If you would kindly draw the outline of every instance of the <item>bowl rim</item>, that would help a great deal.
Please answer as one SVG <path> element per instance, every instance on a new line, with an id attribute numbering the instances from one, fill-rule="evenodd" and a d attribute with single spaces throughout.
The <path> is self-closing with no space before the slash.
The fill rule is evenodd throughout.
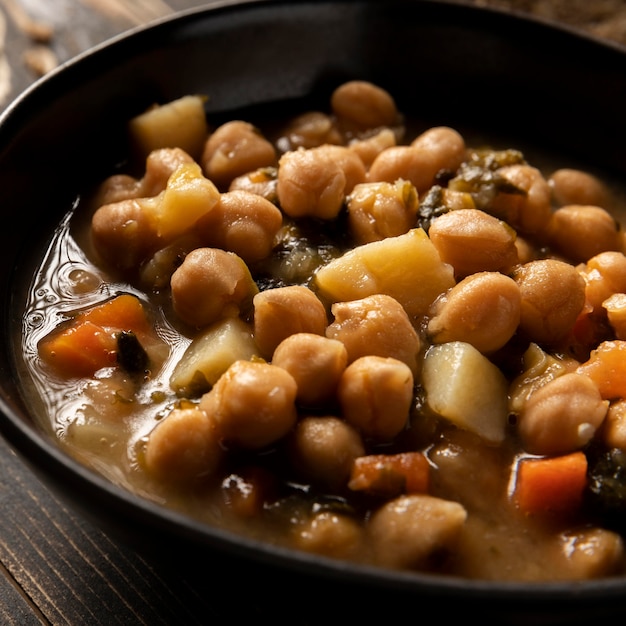
<path id="1" fill-rule="evenodd" d="M 417 572 L 392 571 L 333 559 L 268 544 L 199 522 L 187 516 L 140 497 L 113 483 L 68 455 L 45 433 L 32 424 L 27 424 L 11 402 L 9 397 L 0 397 L 0 433 L 34 471 L 42 478 L 41 461 L 32 461 L 43 456 L 53 467 L 53 473 L 66 481 L 68 486 L 93 489 L 116 509 L 131 513 L 138 523 L 150 522 L 163 531 L 223 552 L 231 553 L 284 568 L 348 581 L 416 592 L 423 591 L 445 595 L 453 592 L 460 597 L 470 597 L 474 600 L 498 599 L 535 600 L 545 598 L 559 601 L 605 599 L 609 597 L 621 598 L 626 588 L 626 576 L 582 581 L 544 581 L 540 582 L 477 580 L 453 576 L 439 576 Z M 11 135 L 28 113 L 32 101 L 38 101 L 41 91 L 53 88 L 69 72 L 80 71 L 82 67 L 96 59 L 104 61 L 109 54 L 147 35 L 152 36 L 158 30 L 170 35 L 184 24 L 201 16 L 205 17 L 262 6 L 267 7 L 300 4 L 317 5 L 317 0 L 296 3 L 285 0 L 219 0 L 206 5 L 183 10 L 136 27 L 108 39 L 64 62 L 23 91 L 0 113 L 0 143 L 4 134 Z M 612 48 L 626 57 L 626 47 L 554 21 L 495 7 L 487 7 L 460 0 L 406 0 L 411 3 L 467 11 L 476 14 L 489 14 L 543 26 L 548 29 L 562 32 L 605 48 Z M 359 4 L 359 0 L 338 0 L 343 4 Z M 327 4 L 337 4 L 331 0 L 322 0 Z"/>

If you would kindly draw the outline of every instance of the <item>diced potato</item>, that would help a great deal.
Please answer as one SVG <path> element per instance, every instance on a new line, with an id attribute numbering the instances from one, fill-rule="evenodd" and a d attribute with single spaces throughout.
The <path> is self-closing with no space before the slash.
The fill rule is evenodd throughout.
<path id="1" fill-rule="evenodd" d="M 175 392 L 183 394 L 198 394 L 208 390 L 228 368 L 233 363 L 237 360 L 249 360 L 258 355 L 258 351 L 253 336 L 251 328 L 239 318 L 233 317 L 219 321 L 193 340 L 174 369 L 170 379 L 170 385 Z"/>
<path id="2" fill-rule="evenodd" d="M 508 415 L 507 381 L 499 369 L 472 345 L 464 342 L 450 342 L 431 347 L 425 356 L 422 375 L 427 403 L 434 412 L 450 421 L 460 428 L 470 431 L 491 443 L 501 443 L 504 438 Z"/>
<path id="3" fill-rule="evenodd" d="M 220 193 L 212 182 L 203 175 L 200 166 L 195 163 L 186 163 L 177 168 L 169 179 L 165 190 L 155 198 L 147 198 L 142 200 L 143 206 L 155 222 L 158 235 L 169 242 L 186 231 L 200 218 L 216 206 L 220 198 Z"/>
<path id="4" fill-rule="evenodd" d="M 189 95 L 165 104 L 153 107 L 133 118 L 129 123 L 129 128 L 131 140 L 139 158 L 145 159 L 151 151 L 160 148 L 170 148 L 179 147 L 196 159 L 200 157 L 206 140 L 208 136 L 208 127 L 204 106 L 205 98 L 201 96 Z"/>
<path id="5" fill-rule="evenodd" d="M 417 227 L 405 234 L 366 244 L 351 250 L 320 269 L 315 276 L 315 284 L 322 297 L 334 302 L 355 300 L 376 294 L 390 295 L 402 304 L 409 316 L 423 315 L 437 296 L 455 284 L 452 266 L 442 262 L 437 251 L 423 229 Z"/>

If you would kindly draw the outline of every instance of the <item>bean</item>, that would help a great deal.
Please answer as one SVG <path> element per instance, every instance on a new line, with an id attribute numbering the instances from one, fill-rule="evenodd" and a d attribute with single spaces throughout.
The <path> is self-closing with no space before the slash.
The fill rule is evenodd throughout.
<path id="1" fill-rule="evenodd" d="M 326 337 L 338 340 L 345 345 L 349 363 L 361 357 L 371 355 L 394 358 L 406 364 L 413 374 L 417 374 L 417 358 L 421 346 L 419 337 L 402 305 L 389 295 L 378 294 L 357 300 L 332 304 L 331 310 L 334 320 L 325 330 Z"/>
<path id="2" fill-rule="evenodd" d="M 206 142 L 200 162 L 205 175 L 222 191 L 227 189 L 234 178 L 262 167 L 276 166 L 277 156 L 274 146 L 250 123 L 238 120 L 234 120 L 225 123 L 214 130 Z"/>
<path id="3" fill-rule="evenodd" d="M 521 310 L 520 327 L 531 341 L 553 345 L 557 343 L 569 333 L 582 310 L 585 303 L 585 281 L 575 267 L 565 262 L 553 259 L 531 261 L 520 266 L 513 272 L 513 278 L 519 286 L 521 295 Z"/>
<path id="4" fill-rule="evenodd" d="M 381 442 L 390 441 L 404 429 L 407 424 L 413 397 L 413 376 L 409 367 L 403 362 L 393 358 L 369 355 L 358 358 L 347 367 L 340 380 L 338 390 L 338 398 L 342 411 L 343 418 L 361 432 L 363 436 Z"/>
<path id="5" fill-rule="evenodd" d="M 406 233 L 415 224 L 418 207 L 418 198 L 416 188 L 408 181 L 399 180 L 394 183 L 383 182 L 375 183 L 365 183 L 356 185 L 347 200 L 348 222 L 350 232 L 358 245 L 381 240 L 387 237 L 393 237 Z"/>
<path id="6" fill-rule="evenodd" d="M 311 111 L 298 116 L 290 121 L 282 135 L 277 141 L 277 144 L 283 152 L 294 150 L 301 148 L 309 149 L 315 147 L 326 144 L 341 144 L 343 139 L 333 120 L 332 116 L 318 111 Z"/>
<path id="7" fill-rule="evenodd" d="M 236 316 L 251 307 L 253 297 L 258 290 L 245 263 L 236 254 L 218 249 L 202 247 L 191 251 L 177 270 L 173 273 L 170 281 L 172 304 L 175 312 L 182 321 L 191 326 L 201 328 L 227 316 Z"/>
<path id="8" fill-rule="evenodd" d="M 574 263 L 584 262 L 596 255 L 606 251 L 622 251 L 622 239 L 618 223 L 609 212 L 600 207 L 588 205 L 569 205 L 557 209 L 553 214 L 548 227 L 548 241 L 552 247 Z"/>
<path id="9" fill-rule="evenodd" d="M 348 148 L 356 153 L 364 164 L 368 170 L 375 159 L 384 149 L 395 146 L 397 143 L 396 133 L 389 128 L 381 128 L 376 134 L 361 138 L 351 140 L 348 144 Z"/>
<path id="10" fill-rule="evenodd" d="M 477 272 L 488 271 L 499 271 L 506 272 L 518 262 L 518 252 L 515 244 L 516 232 L 503 221 L 479 209 L 460 209 L 445 213 L 432 221 L 429 231 L 429 235 L 443 262 L 450 264 L 454 269 L 456 276 L 462 278 Z"/>
<path id="11" fill-rule="evenodd" d="M 367 81 L 354 80 L 342 84 L 332 93 L 330 102 L 332 111 L 339 119 L 342 124 L 347 124 L 361 130 L 394 125 L 398 120 L 398 111 L 393 97 L 384 89 Z"/>
<path id="12" fill-rule="evenodd" d="M 621 398 L 611 402 L 601 430 L 601 438 L 607 448 L 616 448 L 626 451 L 626 399 Z"/>
<path id="13" fill-rule="evenodd" d="M 209 475 L 216 470 L 224 456 L 216 430 L 215 424 L 204 411 L 196 407 L 175 409 L 164 418 L 149 434 L 144 453 L 144 463 L 148 472 L 164 481 L 188 481 Z"/>
<path id="14" fill-rule="evenodd" d="M 516 194 L 503 192 L 497 194 L 487 210 L 497 217 L 501 218 L 522 234 L 531 235 L 540 235 L 549 222 L 552 210 L 550 188 L 546 180 L 538 169 L 527 165 L 517 164 L 500 168 L 496 171 L 499 177 L 519 190 Z"/>
<path id="15" fill-rule="evenodd" d="M 195 229 L 201 238 L 204 246 L 219 248 L 235 253 L 248 264 L 259 261 L 269 256 L 274 244 L 274 239 L 282 225 L 282 215 L 279 209 L 267 199 L 255 194 L 241 190 L 221 193 L 218 204 L 197 222 Z"/>
<path id="16" fill-rule="evenodd" d="M 277 169 L 273 167 L 269 168 L 264 167 L 246 173 L 234 178 L 229 186 L 229 191 L 246 191 L 260 196 L 276 205 L 278 203 L 278 199 L 276 190 L 277 186 Z"/>
<path id="17" fill-rule="evenodd" d="M 96 252 L 106 265 L 124 271 L 133 269 L 140 265 L 149 255 L 160 247 L 161 242 L 154 223 L 144 211 L 138 200 L 130 199 L 99 207 L 93 215 L 91 225 L 91 241 Z"/>
<path id="18" fill-rule="evenodd" d="M 362 557 L 363 549 L 364 532 L 361 526 L 351 517 L 331 511 L 321 511 L 313 516 L 298 528 L 295 540 L 295 547 L 305 551 L 341 559 L 358 559 Z"/>
<path id="19" fill-rule="evenodd" d="M 520 321 L 521 296 L 519 287 L 513 279 L 497 272 L 482 272 L 468 276 L 435 301 L 427 328 L 428 333 L 433 343 L 443 343 L 453 341 L 463 341 L 471 344 L 482 353 L 490 353 L 503 347 L 514 336 Z"/>
<path id="20" fill-rule="evenodd" d="M 615 293 L 626 293 L 626 256 L 621 252 L 607 251 L 591 257 L 580 270 L 586 284 L 585 292 L 587 300 L 593 309 L 599 310 L 605 300 Z"/>
<path id="21" fill-rule="evenodd" d="M 454 174 L 466 157 L 466 147 L 464 139 L 460 133 L 454 129 L 446 126 L 437 126 L 426 130 L 415 138 L 410 145 L 415 148 L 422 150 L 429 155 L 432 163 L 432 167 L 437 172 L 446 171 Z"/>
<path id="22" fill-rule="evenodd" d="M 593 437 L 605 418 L 609 403 L 601 397 L 598 388 L 592 380 L 583 374 L 570 372 L 557 377 L 536 390 L 526 402 L 518 417 L 517 427 L 524 449 L 531 454 L 550 455 L 566 454 L 583 448 Z"/>
<path id="23" fill-rule="evenodd" d="M 261 449 L 276 442 L 288 433 L 296 423 L 297 415 L 295 401 L 297 386 L 293 378 L 286 370 L 267 363 L 240 360 L 234 362 L 218 380 L 211 390 L 202 396 L 199 406 L 211 419 L 215 420 L 217 431 L 225 446 L 248 449 Z"/>
<path id="24" fill-rule="evenodd" d="M 282 341 L 273 352 L 272 363 L 288 371 L 293 377 L 298 386 L 297 401 L 304 406 L 319 406 L 333 399 L 341 376 L 347 365 L 348 359 L 347 350 L 342 342 L 318 334 L 300 332 L 289 336 Z"/>
<path id="25" fill-rule="evenodd" d="M 432 557 L 441 558 L 443 553 L 452 553 L 467 518 L 467 513 L 463 506 L 457 503 L 428 495 L 403 495 L 383 505 L 372 515 L 367 528 L 368 541 L 372 544 L 379 563 L 394 568 L 422 569 L 431 565 Z"/>
<path id="26" fill-rule="evenodd" d="M 358 431 L 344 420 L 331 416 L 306 416 L 299 420 L 289 440 L 289 447 L 291 462 L 301 476 L 319 486 L 334 489 L 344 489 L 349 481 L 354 460 L 365 453 L 363 441 Z"/>
<path id="27" fill-rule="evenodd" d="M 291 335 L 302 332 L 324 335 L 327 324 L 327 316 L 325 307 L 313 292 L 304 286 L 296 285 L 265 290 L 255 295 L 253 300 L 254 312 L 254 335 L 261 354 L 270 359 L 276 347 L 285 339 Z"/>
<path id="28" fill-rule="evenodd" d="M 595 176 L 587 172 L 576 169 L 562 168 L 552 173 L 548 180 L 554 202 L 558 206 L 564 206 L 572 204 L 581 205 L 594 205 L 609 209 L 612 204 L 611 194 L 607 186 Z"/>

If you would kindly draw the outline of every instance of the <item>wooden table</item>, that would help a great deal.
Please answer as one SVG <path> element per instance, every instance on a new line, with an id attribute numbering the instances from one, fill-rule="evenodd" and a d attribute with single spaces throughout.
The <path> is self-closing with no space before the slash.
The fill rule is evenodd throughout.
<path id="1" fill-rule="evenodd" d="M 21 459 L 0 438 L 0 623 L 23 626 L 34 624 L 147 624 L 209 624 L 230 621 L 235 614 L 239 619 L 269 618 L 278 623 L 288 623 L 274 610 L 276 598 L 251 602 L 244 592 L 236 608 L 215 593 L 207 593 L 207 580 L 199 579 L 196 573 L 171 569 L 166 565 L 148 560 L 116 542 L 68 508 L 43 486 Z M 39 76 L 58 64 L 120 32 L 184 9 L 203 5 L 203 1 L 181 0 L 0 0 L 0 111 Z M 626 19 L 623 0 L 615 0 L 615 13 L 591 14 L 587 0 L 580 2 L 581 11 L 585 6 L 587 23 L 572 9 L 575 0 L 568 0 L 567 13 L 558 13 L 559 2 L 551 2 L 553 16 L 626 44 Z M 481 3 L 516 8 L 541 13 L 542 3 L 510 0 L 476 1 Z M 305 613 L 296 620 L 300 624 L 314 623 Z"/>

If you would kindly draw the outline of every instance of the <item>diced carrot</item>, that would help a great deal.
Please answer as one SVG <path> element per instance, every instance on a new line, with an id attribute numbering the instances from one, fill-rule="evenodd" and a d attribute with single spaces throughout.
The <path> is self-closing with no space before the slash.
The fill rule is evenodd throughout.
<path id="1" fill-rule="evenodd" d="M 145 332 L 149 329 L 149 322 L 144 308 L 140 300 L 136 297 L 130 294 L 122 294 L 90 309 L 80 313 L 76 318 L 77 322 L 89 321 L 104 328 L 112 328 L 140 333 Z"/>
<path id="2" fill-rule="evenodd" d="M 357 458 L 354 462 L 348 488 L 357 491 L 363 491 L 371 494 L 389 497 L 403 493 L 423 493 L 428 492 L 430 472 L 430 464 L 422 452 L 407 452 L 393 455 L 368 455 Z"/>
<path id="3" fill-rule="evenodd" d="M 603 341 L 591 354 L 588 360 L 578 367 L 578 372 L 585 374 L 591 378 L 597 385 L 603 399 L 626 398 L 626 340 Z"/>
<path id="4" fill-rule="evenodd" d="M 576 511 L 581 504 L 585 487 L 587 483 L 587 460 L 584 452 L 578 451 L 564 456 L 544 458 L 530 458 L 521 460 L 518 465 L 515 489 L 515 499 L 521 511 L 528 514 L 547 513 L 567 514 Z"/>
<path id="5" fill-rule="evenodd" d="M 100 326 L 90 321 L 82 321 L 56 333 L 51 334 L 40 343 L 38 348 L 40 356 L 44 361 L 52 366 L 61 374 L 67 376 L 89 376 L 99 369 L 116 364 L 116 340 L 113 333 L 107 332 Z"/>

